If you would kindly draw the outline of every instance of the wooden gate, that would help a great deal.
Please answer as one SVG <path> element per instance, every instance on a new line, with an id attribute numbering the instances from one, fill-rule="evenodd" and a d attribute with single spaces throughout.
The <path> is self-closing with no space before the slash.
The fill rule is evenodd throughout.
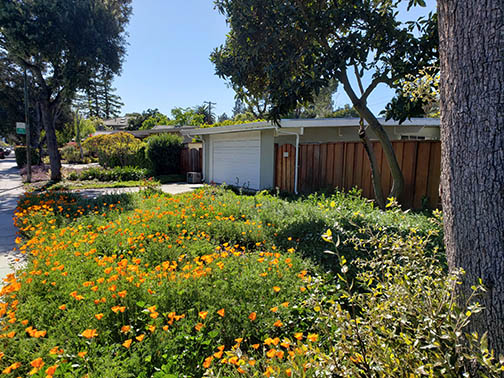
<path id="1" fill-rule="evenodd" d="M 202 172 L 202 149 L 190 148 L 185 148 L 181 150 L 180 161 L 181 173 L 185 174 L 188 172 Z"/>

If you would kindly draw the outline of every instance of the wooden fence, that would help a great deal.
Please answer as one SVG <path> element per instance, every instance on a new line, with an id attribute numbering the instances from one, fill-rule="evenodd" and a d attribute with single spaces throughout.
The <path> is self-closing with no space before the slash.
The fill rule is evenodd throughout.
<path id="1" fill-rule="evenodd" d="M 339 188 L 345 190 L 349 190 L 354 187 L 362 189 L 363 196 L 373 199 L 374 193 L 371 180 L 371 173 L 369 161 L 361 142 L 339 142 L 322 144 L 303 144 L 299 146 L 298 192 L 307 193 L 323 189 Z M 427 205 L 432 208 L 439 207 L 439 191 L 441 150 L 439 141 L 392 141 L 399 164 L 404 176 L 405 185 L 403 193 L 398 200 L 406 208 L 422 208 L 424 199 L 428 201 Z M 289 144 L 279 146 L 275 144 L 275 185 L 282 191 L 294 192 L 295 156 L 295 147 Z M 389 193 L 392 182 L 390 171 L 379 142 L 373 142 L 374 148 L 381 174 L 381 183 L 385 194 Z"/>
<path id="2" fill-rule="evenodd" d="M 202 149 L 191 148 L 184 148 L 181 152 L 180 161 L 181 169 L 181 173 L 185 174 L 188 172 L 202 172 Z"/>

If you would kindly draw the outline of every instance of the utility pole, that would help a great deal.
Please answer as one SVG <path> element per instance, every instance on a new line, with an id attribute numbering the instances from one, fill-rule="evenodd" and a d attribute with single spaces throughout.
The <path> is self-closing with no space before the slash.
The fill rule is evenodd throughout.
<path id="1" fill-rule="evenodd" d="M 213 116 L 212 115 L 212 110 L 211 112 L 212 106 L 212 105 L 216 105 L 216 103 L 209 101 L 204 101 L 203 103 L 208 105 L 209 111 L 208 109 L 209 117 Z"/>
<path id="2" fill-rule="evenodd" d="M 31 181 L 31 173 L 32 175 L 31 168 L 31 135 L 29 121 L 29 114 L 28 93 L 27 72 L 25 66 L 24 71 L 24 94 L 25 116 L 26 134 L 27 168 L 27 182 L 30 183 Z"/>

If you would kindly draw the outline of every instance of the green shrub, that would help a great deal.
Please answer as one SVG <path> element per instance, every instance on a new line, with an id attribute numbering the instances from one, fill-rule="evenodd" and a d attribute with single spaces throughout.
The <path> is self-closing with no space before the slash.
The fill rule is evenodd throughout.
<path id="1" fill-rule="evenodd" d="M 26 146 L 16 146 L 15 149 L 15 154 L 16 162 L 18 167 L 21 168 L 25 166 L 27 161 L 26 156 Z M 40 161 L 39 152 L 37 149 L 33 148 L 31 150 L 31 164 L 34 165 L 38 165 Z"/>
<path id="2" fill-rule="evenodd" d="M 82 142 L 82 144 L 83 148 L 87 151 L 89 155 L 95 158 L 97 158 L 100 149 L 105 146 L 107 141 L 106 136 L 108 135 L 96 135 L 98 136 L 93 136 L 86 139 Z"/>
<path id="3" fill-rule="evenodd" d="M 100 164 L 104 167 L 114 167 L 118 166 L 122 167 L 127 166 L 132 166 L 136 165 L 137 159 L 137 151 L 141 148 L 142 144 L 141 140 L 126 132 L 120 132 L 106 135 L 101 135 L 89 138 L 84 141 L 83 145 L 89 152 L 93 156 L 97 156 Z"/>
<path id="4" fill-rule="evenodd" d="M 167 133 L 155 135 L 148 138 L 147 143 L 148 141 L 147 155 L 152 165 L 154 171 L 156 175 L 180 173 L 180 156 L 183 145 L 183 139 L 179 136 Z"/>
<path id="5" fill-rule="evenodd" d="M 147 150 L 148 144 L 144 142 L 143 141 L 136 152 L 134 166 L 141 168 L 144 168 L 148 170 L 152 170 L 152 164 L 147 155 Z"/>
<path id="6" fill-rule="evenodd" d="M 115 167 L 111 169 L 95 168 L 95 167 L 80 171 L 81 172 L 72 172 L 67 178 L 74 181 L 80 180 L 82 181 L 87 180 L 95 180 L 104 182 L 107 181 L 136 181 L 145 179 L 147 176 L 147 170 L 142 168 L 131 167 L 127 166 L 128 167 Z"/>
<path id="7" fill-rule="evenodd" d="M 81 159 L 80 152 L 79 148 L 76 143 L 68 143 L 68 144 L 61 148 L 60 151 L 61 157 L 69 163 L 79 163 L 83 162 L 83 159 Z"/>

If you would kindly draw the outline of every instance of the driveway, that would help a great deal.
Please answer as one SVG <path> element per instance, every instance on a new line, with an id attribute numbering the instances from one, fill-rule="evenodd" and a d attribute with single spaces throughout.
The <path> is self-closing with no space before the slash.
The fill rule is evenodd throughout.
<path id="1" fill-rule="evenodd" d="M 93 189 L 89 189 L 77 190 L 75 191 L 86 197 L 96 197 L 105 194 L 109 194 L 130 193 L 137 192 L 141 189 L 137 187 L 129 187 L 125 188 L 113 188 Z M 171 194 L 173 195 L 192 191 L 202 187 L 203 184 L 174 183 L 173 183 L 161 185 L 161 190 L 165 193 Z"/>
<path id="2" fill-rule="evenodd" d="M 16 164 L 13 154 L 4 160 L 0 160 L 0 281 L 8 274 L 13 272 L 13 266 L 19 266 L 23 256 L 12 251 L 15 246 L 16 231 L 13 222 L 14 211 L 17 205 L 17 201 L 20 195 L 24 193 L 23 185 Z"/>

